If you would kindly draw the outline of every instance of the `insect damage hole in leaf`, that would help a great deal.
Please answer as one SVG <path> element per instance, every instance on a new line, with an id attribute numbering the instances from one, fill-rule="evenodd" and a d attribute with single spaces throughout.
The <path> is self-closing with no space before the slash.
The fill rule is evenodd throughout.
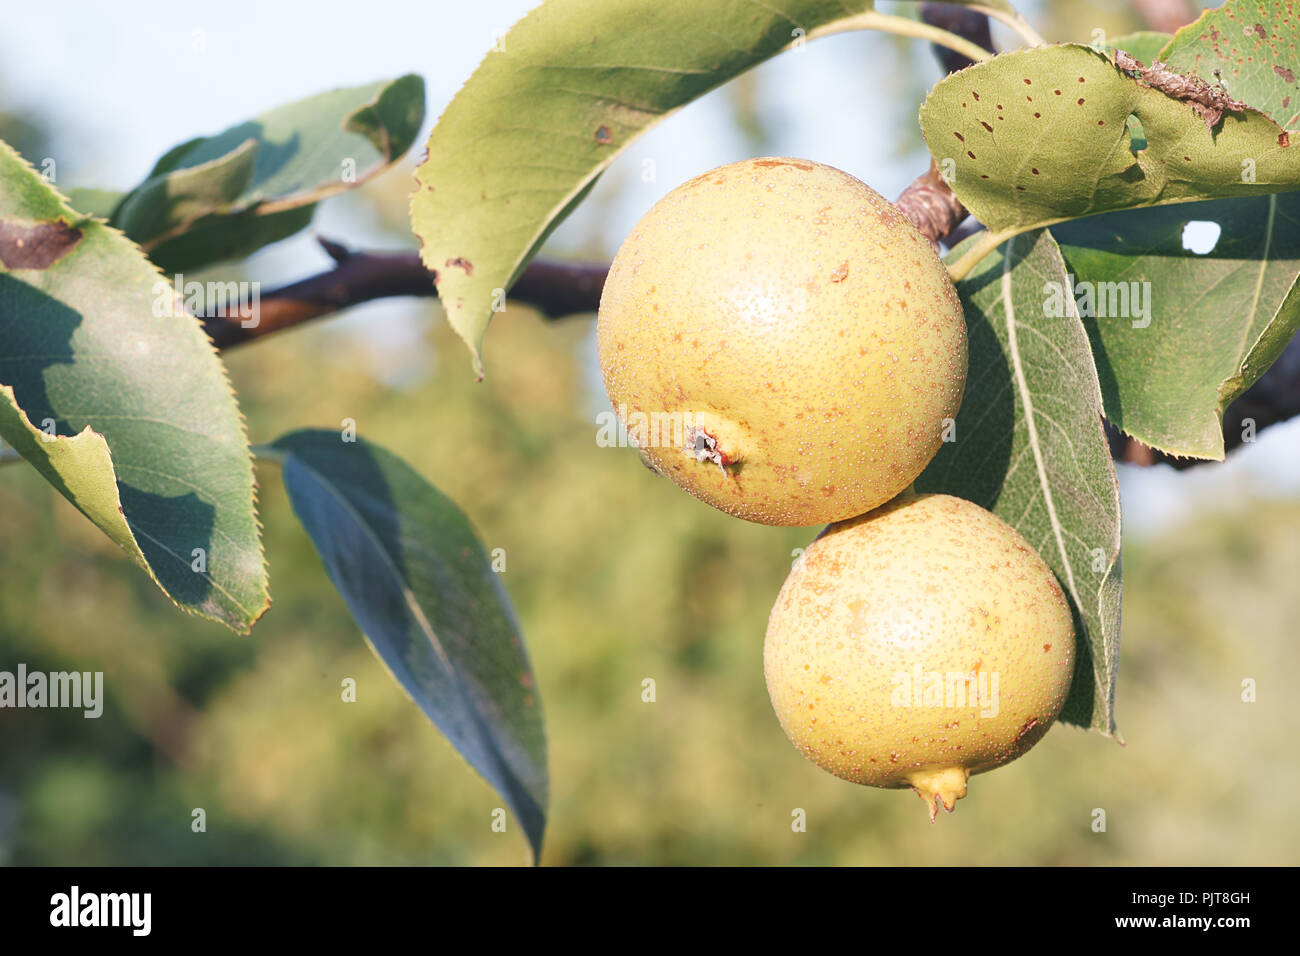
<path id="1" fill-rule="evenodd" d="M 1222 231 L 1221 227 L 1217 222 L 1193 220 L 1185 224 L 1181 233 L 1182 247 L 1197 255 L 1207 255 L 1213 251 L 1217 245 Z"/>
<path id="2" fill-rule="evenodd" d="M 1129 152 L 1136 157 L 1138 153 L 1147 148 L 1146 134 L 1141 122 L 1135 113 L 1130 113 L 1125 119 L 1125 128 L 1129 136 Z"/>

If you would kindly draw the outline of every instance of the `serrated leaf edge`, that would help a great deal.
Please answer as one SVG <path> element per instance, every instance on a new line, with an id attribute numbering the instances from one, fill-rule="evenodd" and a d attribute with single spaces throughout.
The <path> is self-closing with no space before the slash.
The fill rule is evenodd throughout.
<path id="1" fill-rule="evenodd" d="M 193 323 L 193 327 L 205 340 L 220 370 L 221 379 L 236 410 L 251 490 L 252 515 L 257 529 L 257 550 L 262 574 L 258 591 L 263 600 L 259 609 L 246 609 L 235 603 L 249 614 L 248 622 L 239 626 L 223 617 L 180 603 L 161 583 L 146 559 L 142 565 L 151 579 L 175 606 L 188 614 L 221 623 L 237 633 L 247 635 L 271 606 L 269 587 L 269 567 L 266 557 L 259 511 L 254 461 L 248 441 L 247 422 L 225 365 L 211 337 L 200 322 L 178 301 L 176 308 Z M 165 281 L 165 277 L 139 246 L 121 231 L 102 219 L 74 211 L 66 197 L 53 183 L 45 182 L 45 186 L 57 197 L 70 224 L 83 229 L 88 225 L 115 234 L 132 247 L 160 281 Z M 32 164 L 4 140 L 0 140 L 0 147 L 12 155 L 35 176 L 40 175 Z M 111 449 L 102 435 L 88 428 L 82 431 L 89 430 L 102 440 L 112 463 Z M 29 428 L 35 428 L 15 398 L 14 405 L 22 414 Z M 134 543 L 136 530 L 126 521 Z M 1 385 L 5 389 L 13 400 L 12 389 Z M 115 487 L 113 492 L 117 495 L 116 472 L 114 468 Z M 136 549 L 143 560 L 137 541 Z"/>

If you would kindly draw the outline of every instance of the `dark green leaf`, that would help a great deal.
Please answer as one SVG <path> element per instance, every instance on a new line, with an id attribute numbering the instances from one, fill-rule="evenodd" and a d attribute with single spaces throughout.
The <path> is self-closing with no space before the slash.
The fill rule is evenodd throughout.
<path id="1" fill-rule="evenodd" d="M 259 148 L 258 141 L 250 137 L 224 155 L 203 163 L 181 168 L 152 178 L 126 196 L 114 213 L 113 224 L 137 242 L 147 245 L 165 236 L 179 234 L 200 218 L 215 211 L 228 209 L 250 185 Z"/>
<path id="2" fill-rule="evenodd" d="M 478 772 L 505 798 L 519 821 L 536 855 L 540 854 L 548 789 L 545 736 L 538 692 L 519 628 L 506 594 L 467 518 L 452 502 L 395 455 L 364 441 L 344 441 L 338 432 L 296 431 L 277 440 L 263 453 L 282 462 L 284 480 L 295 511 L 312 538 L 331 577 L 371 645 L 409 695 Z"/>

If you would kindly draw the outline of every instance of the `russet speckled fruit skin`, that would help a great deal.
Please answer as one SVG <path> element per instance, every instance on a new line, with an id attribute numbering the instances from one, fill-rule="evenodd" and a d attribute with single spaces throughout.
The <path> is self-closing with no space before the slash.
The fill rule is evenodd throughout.
<path id="1" fill-rule="evenodd" d="M 599 305 L 598 356 L 608 396 L 650 465 L 697 497 L 734 516 L 771 525 L 815 525 L 859 515 L 889 500 L 915 480 L 940 447 L 945 419 L 957 416 L 967 371 L 967 337 L 960 302 L 945 269 L 928 242 L 893 205 L 857 179 L 835 168 L 800 159 L 764 158 L 724 165 L 678 187 L 653 207 L 628 236 L 613 262 Z"/>
<path id="2" fill-rule="evenodd" d="M 1024 754 L 1044 735 L 1061 710 L 1071 682 L 1076 640 L 1068 603 L 1051 569 L 1015 529 L 978 505 L 952 496 L 906 494 L 873 512 L 828 528 L 806 551 L 788 577 L 771 612 L 764 650 L 765 676 L 773 707 L 788 737 L 806 757 L 830 773 L 855 783 L 888 788 L 913 787 L 928 803 L 932 821 L 939 803 L 949 810 L 965 794 L 968 775 L 994 769 Z"/>

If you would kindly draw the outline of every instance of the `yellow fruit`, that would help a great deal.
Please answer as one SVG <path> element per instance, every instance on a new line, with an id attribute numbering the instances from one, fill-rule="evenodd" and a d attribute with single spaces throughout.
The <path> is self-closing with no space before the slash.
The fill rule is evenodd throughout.
<path id="1" fill-rule="evenodd" d="M 765 644 L 765 676 L 773 707 L 788 737 L 807 758 L 836 776 L 860 784 L 889 788 L 911 787 L 928 803 L 932 821 L 940 803 L 951 812 L 955 800 L 965 795 L 968 775 L 991 770 L 1019 757 L 1040 740 L 1059 713 L 1071 684 L 1075 639 L 1069 606 L 1050 568 L 1017 531 L 978 505 L 948 495 L 905 495 L 872 513 L 829 527 L 805 552 L 784 584 L 771 613 Z"/>
<path id="2" fill-rule="evenodd" d="M 927 241 L 893 205 L 854 177 L 831 167 L 799 159 L 767 158 L 725 165 L 681 185 L 653 207 L 628 236 L 612 264 L 600 304 L 597 350 L 610 400 L 650 465 L 697 497 L 732 515 L 775 526 L 821 524 L 863 513 L 898 495 L 924 469 L 941 444 L 944 420 L 955 417 L 962 397 L 967 366 L 966 330 L 959 301 L 945 269 Z"/>

